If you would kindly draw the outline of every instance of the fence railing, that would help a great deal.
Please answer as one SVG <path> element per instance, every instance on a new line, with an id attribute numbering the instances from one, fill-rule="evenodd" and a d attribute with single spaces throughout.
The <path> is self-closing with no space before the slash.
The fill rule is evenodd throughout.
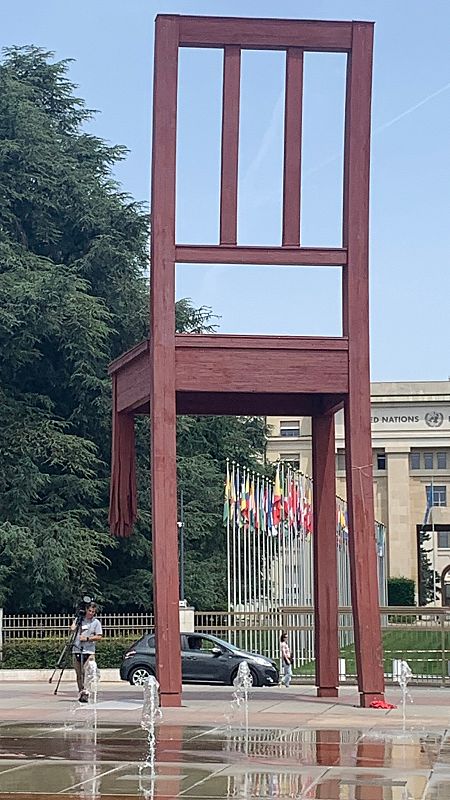
<path id="1" fill-rule="evenodd" d="M 385 607 L 380 608 L 385 676 L 388 680 L 396 678 L 396 661 L 407 660 L 414 674 L 414 680 L 419 683 L 450 685 L 450 609 L 434 607 Z M 195 615 L 195 630 L 200 633 L 210 633 L 243 649 L 261 653 L 275 659 L 279 659 L 279 641 L 282 630 L 287 632 L 293 654 L 295 670 L 305 681 L 314 679 L 314 609 L 308 606 L 278 609 L 274 611 L 198 612 Z M 17 639 L 54 637 L 66 640 L 74 615 L 61 614 L 1 615 L 0 646 Z M 154 617 L 150 614 L 122 614 L 100 614 L 105 637 L 140 638 L 143 634 L 154 630 Z M 345 662 L 345 680 L 353 680 L 356 675 L 355 651 L 353 641 L 353 617 L 351 608 L 340 608 L 339 613 L 339 636 L 340 656 Z"/>
<path id="2" fill-rule="evenodd" d="M 69 634 L 71 625 L 74 619 L 74 614 L 43 614 L 13 615 L 3 614 L 2 626 L 3 642 L 5 643 L 13 639 L 24 638 L 30 638 L 34 639 L 50 637 L 65 639 Z M 100 614 L 104 636 L 109 638 L 118 637 L 139 637 L 154 628 L 154 618 L 152 614 L 140 613 L 118 614 Z"/>

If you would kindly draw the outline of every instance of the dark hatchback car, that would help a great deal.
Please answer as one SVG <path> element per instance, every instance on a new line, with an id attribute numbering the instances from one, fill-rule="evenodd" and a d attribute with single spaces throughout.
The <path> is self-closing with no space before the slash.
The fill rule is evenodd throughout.
<path id="1" fill-rule="evenodd" d="M 247 661 L 254 686 L 277 685 L 279 680 L 279 673 L 276 663 L 264 656 L 244 651 L 212 635 L 192 633 L 181 633 L 182 682 L 222 683 L 232 685 L 241 662 Z M 121 679 L 129 682 L 133 685 L 142 685 L 150 675 L 155 675 L 155 634 L 146 634 L 125 653 L 120 670 Z"/>

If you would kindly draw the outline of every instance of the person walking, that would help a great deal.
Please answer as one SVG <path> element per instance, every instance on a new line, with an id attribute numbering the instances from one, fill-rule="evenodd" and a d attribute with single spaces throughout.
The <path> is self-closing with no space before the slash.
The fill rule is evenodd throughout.
<path id="1" fill-rule="evenodd" d="M 96 617 L 97 607 L 93 601 L 86 605 L 85 611 L 81 613 L 80 619 L 75 619 L 71 626 L 71 630 L 76 632 L 72 650 L 73 656 L 73 662 L 76 675 L 79 693 L 79 702 L 84 703 L 88 703 L 88 692 L 85 685 L 85 678 L 86 664 L 90 658 L 95 658 L 95 643 L 101 640 L 102 636 L 102 627 L 100 622 Z"/>
<path id="2" fill-rule="evenodd" d="M 283 676 L 280 682 L 287 688 L 289 688 L 292 677 L 292 658 L 291 653 L 288 642 L 286 633 L 282 633 L 280 641 L 280 649 L 281 659 L 283 671 Z"/>

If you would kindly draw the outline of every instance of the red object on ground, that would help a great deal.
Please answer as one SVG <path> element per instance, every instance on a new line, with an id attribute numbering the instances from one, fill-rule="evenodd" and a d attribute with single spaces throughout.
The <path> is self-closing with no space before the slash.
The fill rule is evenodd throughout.
<path id="1" fill-rule="evenodd" d="M 383 700 L 375 700 L 370 703 L 370 708 L 383 709 L 395 709 L 398 707 L 395 705 L 390 703 Z"/>

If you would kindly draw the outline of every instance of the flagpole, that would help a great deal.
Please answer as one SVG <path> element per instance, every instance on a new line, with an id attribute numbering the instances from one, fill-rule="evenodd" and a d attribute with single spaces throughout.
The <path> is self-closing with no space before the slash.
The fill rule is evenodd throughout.
<path id="1" fill-rule="evenodd" d="M 272 634 L 271 613 L 271 591 L 270 568 L 270 543 L 271 539 L 270 520 L 270 515 L 269 510 L 271 501 L 270 492 L 270 483 L 267 477 L 265 481 L 267 496 L 266 519 L 266 524 L 265 535 L 263 540 L 264 556 L 264 600 L 267 613 L 266 619 L 268 628 L 267 645 L 268 655 L 273 656 Z"/>
<path id="2" fill-rule="evenodd" d="M 432 535 L 433 557 L 433 604 L 436 605 L 437 599 L 437 573 L 436 569 L 437 553 L 437 549 L 435 539 L 434 507 L 434 476 L 432 476 L 431 481 L 431 529 Z"/>
<path id="3" fill-rule="evenodd" d="M 255 474 L 253 471 L 252 476 L 251 492 L 252 500 L 252 512 L 253 510 L 251 537 L 249 535 L 249 549 L 251 553 L 251 557 L 249 567 L 249 571 L 251 580 L 250 599 L 250 610 L 253 606 L 253 611 L 251 619 L 253 623 L 255 622 L 256 600 L 256 541 L 255 534 L 257 515 L 256 508 L 255 485 Z M 250 649 L 254 649 L 254 636 L 255 638 L 254 624 L 252 624 L 251 629 L 251 638 L 250 636 L 251 645 Z"/>
<path id="4" fill-rule="evenodd" d="M 232 566 L 231 570 L 232 580 L 233 606 L 233 618 L 230 617 L 229 627 L 231 628 L 231 624 L 233 620 L 233 628 L 235 627 L 236 603 L 236 507 L 237 503 L 236 490 L 236 470 L 235 463 L 234 460 L 232 469 L 233 473 L 234 501 L 232 524 Z M 235 644 L 235 632 L 233 629 L 232 639 L 232 643 Z"/>
<path id="5" fill-rule="evenodd" d="M 228 497 L 227 531 L 227 595 L 228 611 L 230 614 L 231 606 L 231 548 L 230 535 L 231 537 L 230 528 L 230 497 Z M 226 464 L 226 477 L 228 489 L 228 494 L 230 494 L 230 485 L 229 460 L 227 457 Z M 230 615 L 228 618 L 228 627 L 230 627 Z"/>
<path id="6" fill-rule="evenodd" d="M 233 615 L 233 636 L 232 641 L 234 645 L 236 645 L 237 633 L 236 629 L 237 621 L 236 613 L 237 611 L 237 577 L 238 573 L 237 564 L 237 549 L 239 538 L 240 501 L 239 488 L 239 464 L 236 464 L 235 471 L 235 508 L 233 524 Z"/>
<path id="7" fill-rule="evenodd" d="M 271 657 L 275 658 L 274 627 L 273 623 L 274 603 L 274 590 L 275 578 L 274 567 L 275 563 L 274 559 L 275 543 L 275 538 L 273 534 L 273 483 L 269 481 L 270 504 L 271 506 L 269 538 L 268 543 L 268 549 L 269 555 L 268 562 L 269 590 L 268 594 L 269 598 L 270 613 L 271 619 L 270 631 L 271 649 Z"/>
<path id="8" fill-rule="evenodd" d="M 267 488 L 267 480 L 265 477 L 263 482 L 264 488 L 265 523 L 264 527 L 262 543 L 261 583 L 261 588 L 263 604 L 263 608 L 266 613 L 265 618 L 265 622 L 267 625 L 268 613 L 269 609 L 268 598 L 267 561 L 267 554 L 268 518 L 267 514 L 268 508 L 266 504 L 266 496 L 268 505 Z M 267 637 L 267 652 L 269 652 L 269 641 Z"/>
<path id="9" fill-rule="evenodd" d="M 281 471 L 282 475 L 282 478 L 280 482 L 282 494 L 281 499 L 281 517 L 279 529 L 280 553 L 280 564 L 281 568 L 279 572 L 280 576 L 279 597 L 279 605 L 285 604 L 285 541 L 284 518 L 285 479 L 284 464 L 282 467 Z"/>
<path id="10" fill-rule="evenodd" d="M 285 605 L 292 606 L 292 588 L 291 567 L 290 548 L 291 550 L 290 507 L 291 500 L 290 493 L 290 484 L 291 470 L 288 466 L 286 482 L 286 488 L 287 504 L 287 528 L 286 533 L 287 537 L 286 548 L 286 568 L 285 572 L 286 576 L 286 583 L 284 595 L 285 595 Z"/>
<path id="11" fill-rule="evenodd" d="M 241 496 L 242 488 L 238 480 L 238 485 L 240 486 L 239 493 L 239 515 L 238 519 L 237 542 L 237 579 L 238 601 L 239 611 L 242 612 L 242 583 L 241 566 L 242 562 L 241 545 L 241 530 L 242 526 L 241 513 Z M 240 477 L 239 472 L 239 464 L 238 467 L 238 477 Z"/>
<path id="12" fill-rule="evenodd" d="M 248 523 L 249 509 L 247 504 L 247 519 L 244 523 L 243 528 L 243 584 L 244 606 L 244 618 L 245 622 L 244 637 L 245 648 L 247 648 L 248 637 L 247 632 L 248 591 L 247 584 L 247 572 L 248 568 L 247 563 L 247 554 L 249 529 Z M 245 472 L 245 496 L 247 502 L 247 488 L 248 472 Z"/>
<path id="13" fill-rule="evenodd" d="M 289 593 L 291 606 L 296 605 L 294 594 L 294 572 L 293 568 L 294 558 L 294 530 L 295 510 L 294 506 L 295 500 L 295 475 L 292 469 L 289 474 L 289 489 L 288 512 L 288 526 L 289 538 L 288 542 L 289 562 Z M 298 646 L 297 635 L 295 635 L 293 645 L 293 659 L 294 663 L 297 663 L 298 655 Z"/>
<path id="14" fill-rule="evenodd" d="M 262 565 L 261 562 L 261 537 L 263 534 L 263 518 L 261 514 L 261 498 L 263 495 L 263 489 L 264 483 L 262 479 L 261 483 L 258 477 L 258 492 L 259 514 L 259 524 L 257 544 L 257 582 L 258 604 L 258 610 L 263 610 L 263 606 L 261 600 L 261 569 Z"/>
<path id="15" fill-rule="evenodd" d="M 180 531 L 180 590 L 181 600 L 185 600 L 185 569 L 184 540 L 184 494 L 182 489 L 180 492 L 180 521 L 179 525 Z"/>
<path id="16" fill-rule="evenodd" d="M 295 479 L 295 521 L 294 536 L 292 546 L 292 558 L 293 564 L 292 568 L 293 576 L 293 583 L 295 583 L 295 594 L 293 594 L 294 602 L 296 606 L 300 606 L 299 579 L 299 543 L 300 541 L 298 527 L 298 477 L 296 474 Z M 299 625 L 301 616 L 297 615 L 296 649 L 296 653 L 297 661 L 301 656 L 301 645 Z"/>
<path id="17" fill-rule="evenodd" d="M 255 624 L 254 645 L 256 642 L 256 630 L 260 631 L 260 624 L 256 625 L 256 621 L 259 620 L 260 602 L 258 586 L 258 577 L 260 573 L 260 564 L 259 560 L 260 556 L 259 540 L 261 520 L 260 519 L 260 477 L 258 472 L 257 477 L 255 504 L 255 530 L 256 532 L 256 520 L 258 523 L 257 535 L 255 532 L 254 544 L 253 550 L 254 564 L 254 620 Z M 258 633 L 258 641 L 255 649 L 260 651 L 259 644 L 260 635 Z M 256 540 L 256 534 L 258 538 Z"/>
<path id="18" fill-rule="evenodd" d="M 279 524 L 277 528 L 275 526 L 276 534 L 273 538 L 273 573 L 274 577 L 273 584 L 273 599 L 272 608 L 274 623 L 279 606 L 279 597 L 280 591 L 279 587 L 280 581 L 279 575 L 280 553 Z M 278 642 L 274 639 L 274 646 L 278 654 Z M 276 626 L 274 625 L 274 631 Z"/>

